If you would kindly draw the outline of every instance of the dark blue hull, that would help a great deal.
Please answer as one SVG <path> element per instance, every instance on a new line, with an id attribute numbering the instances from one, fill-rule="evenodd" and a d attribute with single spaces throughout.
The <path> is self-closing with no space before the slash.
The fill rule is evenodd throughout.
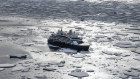
<path id="1" fill-rule="evenodd" d="M 83 45 L 85 46 L 81 45 L 76 45 L 68 43 L 60 42 L 61 41 L 48 40 L 48 44 L 54 45 L 57 46 L 64 48 L 69 48 L 74 49 L 78 51 L 88 51 L 89 49 L 89 45 Z"/>

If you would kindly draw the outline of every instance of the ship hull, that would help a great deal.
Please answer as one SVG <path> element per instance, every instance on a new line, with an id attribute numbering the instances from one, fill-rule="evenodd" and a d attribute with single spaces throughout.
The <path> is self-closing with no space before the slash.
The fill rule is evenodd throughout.
<path id="1" fill-rule="evenodd" d="M 76 45 L 68 43 L 66 43 L 58 41 L 48 40 L 48 44 L 50 44 L 64 48 L 69 48 L 74 49 L 78 51 L 88 51 L 89 47 L 89 45 L 83 45 L 85 46 L 81 45 Z"/>

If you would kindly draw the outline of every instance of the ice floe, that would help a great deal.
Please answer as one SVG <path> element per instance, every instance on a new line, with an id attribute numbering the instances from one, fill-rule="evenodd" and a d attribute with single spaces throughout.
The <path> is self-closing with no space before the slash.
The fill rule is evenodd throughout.
<path id="1" fill-rule="evenodd" d="M 116 46 L 122 48 L 133 48 L 137 47 L 130 42 L 122 41 L 117 43 L 113 46 Z"/>
<path id="2" fill-rule="evenodd" d="M 13 68 L 12 71 L 13 72 L 19 71 L 23 72 L 27 72 L 31 69 L 29 67 L 17 66 Z"/>
<path id="3" fill-rule="evenodd" d="M 123 74 L 133 77 L 139 77 L 139 75 L 140 73 L 133 70 L 129 71 L 127 71 Z"/>
<path id="4" fill-rule="evenodd" d="M 61 62 L 57 64 L 59 68 L 60 67 L 64 67 L 65 63 L 65 61 L 61 61 Z"/>
<path id="5" fill-rule="evenodd" d="M 140 77 L 132 77 L 129 79 L 140 79 Z"/>
<path id="6" fill-rule="evenodd" d="M 89 75 L 89 74 L 85 72 L 80 70 L 81 69 L 77 69 L 72 71 L 70 71 L 72 72 L 68 75 L 80 78 L 84 77 L 88 77 Z"/>
<path id="7" fill-rule="evenodd" d="M 4 68 L 0 68 L 0 71 L 6 70 Z"/>
<path id="8" fill-rule="evenodd" d="M 109 38 L 103 38 L 97 39 L 97 42 L 109 42 L 113 41 L 113 39 L 108 37 Z"/>
<path id="9" fill-rule="evenodd" d="M 130 69 L 134 70 L 138 70 L 136 71 L 140 72 L 140 67 L 133 67 Z"/>
<path id="10" fill-rule="evenodd" d="M 0 64 L 0 68 L 11 68 L 16 66 L 16 64 Z"/>
<path id="11" fill-rule="evenodd" d="M 140 38 L 138 37 L 132 37 L 128 40 L 131 40 L 133 42 L 140 41 Z"/>
<path id="12" fill-rule="evenodd" d="M 45 67 L 50 65 L 48 63 L 44 63 L 42 62 L 43 63 L 38 63 L 39 68 L 40 67 Z"/>
<path id="13" fill-rule="evenodd" d="M 58 66 L 59 67 L 63 67 L 65 65 L 63 63 L 59 63 Z"/>
<path id="14" fill-rule="evenodd" d="M 101 51 L 105 54 L 110 55 L 120 56 L 122 53 L 121 52 L 111 51 Z"/>

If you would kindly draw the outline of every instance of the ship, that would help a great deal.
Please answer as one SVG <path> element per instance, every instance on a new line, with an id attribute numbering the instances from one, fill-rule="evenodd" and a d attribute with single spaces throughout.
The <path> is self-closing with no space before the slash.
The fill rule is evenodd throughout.
<path id="1" fill-rule="evenodd" d="M 60 30 L 59 30 L 55 33 L 51 34 L 48 40 L 48 45 L 50 49 L 55 49 L 64 48 L 68 48 L 73 49 L 79 51 L 88 51 L 89 49 L 89 45 L 84 43 L 81 37 L 77 36 L 80 35 L 76 33 L 71 30 L 68 31 L 70 32 L 63 31 L 62 29 Z"/>

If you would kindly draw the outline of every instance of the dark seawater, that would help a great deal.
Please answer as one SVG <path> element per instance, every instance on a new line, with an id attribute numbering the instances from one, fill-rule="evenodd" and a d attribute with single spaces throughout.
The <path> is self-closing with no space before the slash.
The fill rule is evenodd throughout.
<path id="1" fill-rule="evenodd" d="M 14 63 L 20 60 L 21 59 L 10 59 L 9 56 L 11 54 L 28 54 L 28 52 L 27 52 L 22 49 L 18 47 L 15 47 L 17 46 L 10 44 L 12 45 L 2 45 L 1 43 L 0 48 L 0 64 L 3 63 Z"/>

